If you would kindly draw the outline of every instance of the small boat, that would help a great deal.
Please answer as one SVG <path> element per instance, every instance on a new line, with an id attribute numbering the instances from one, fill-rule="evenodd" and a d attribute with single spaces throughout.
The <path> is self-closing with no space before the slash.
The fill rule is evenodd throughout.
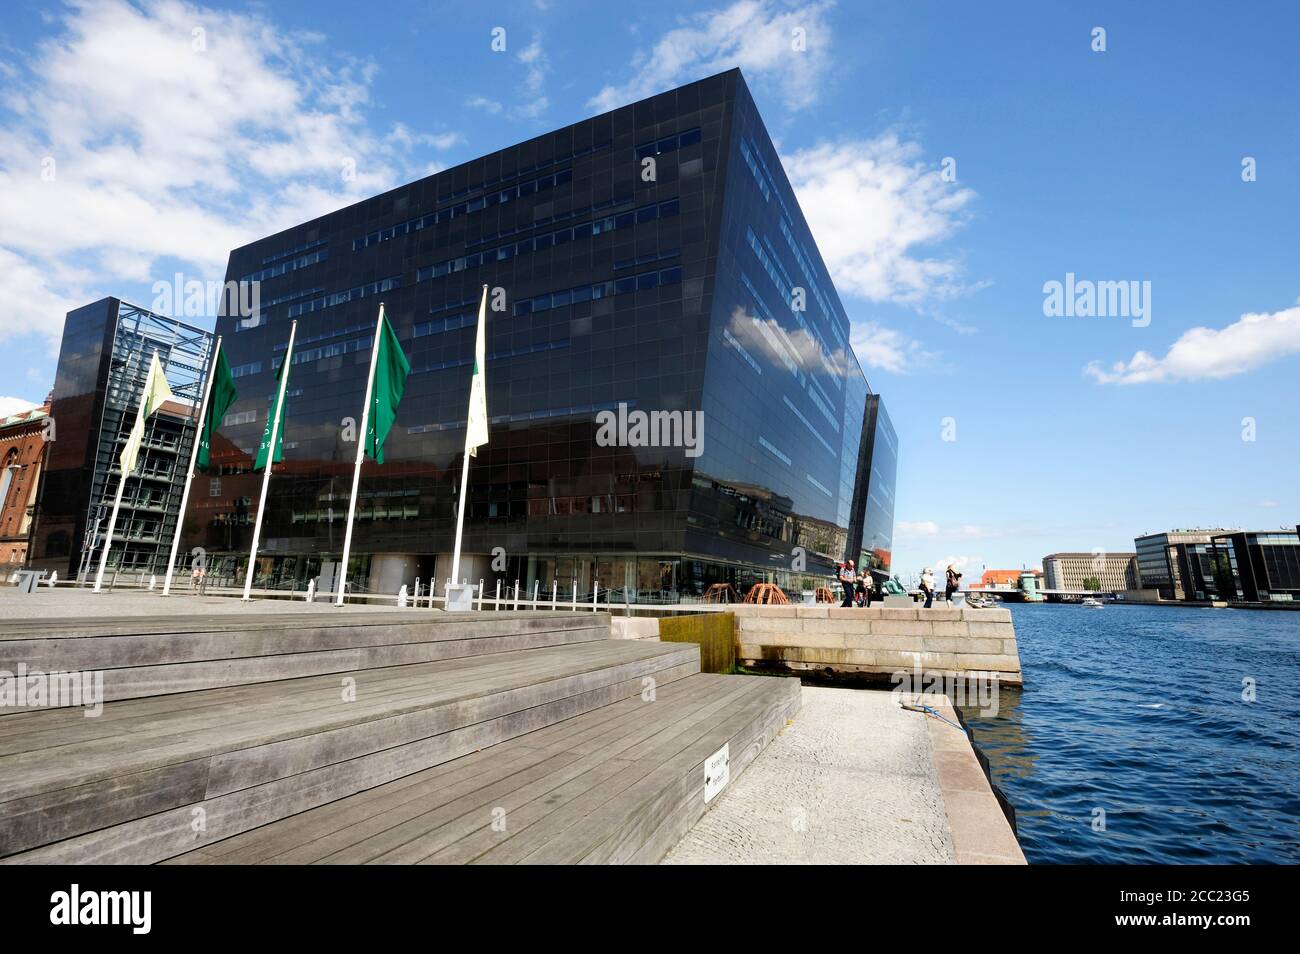
<path id="1" fill-rule="evenodd" d="M 1104 604 L 1100 601 L 1092 597 L 1085 597 L 1081 602 L 1081 606 L 1089 608 L 1104 608 Z"/>

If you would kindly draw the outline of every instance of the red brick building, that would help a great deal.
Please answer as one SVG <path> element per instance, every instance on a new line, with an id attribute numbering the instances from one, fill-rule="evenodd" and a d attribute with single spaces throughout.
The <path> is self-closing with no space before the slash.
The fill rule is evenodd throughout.
<path id="1" fill-rule="evenodd" d="M 48 400 L 44 405 L 0 419 L 0 575 L 7 577 L 13 570 L 25 565 L 28 553 L 28 540 L 45 453 L 50 406 Z"/>
<path id="2" fill-rule="evenodd" d="M 970 589 L 1009 589 L 1018 587 L 1020 576 L 1026 572 L 1033 572 L 1038 579 L 1041 588 L 1042 570 L 1034 570 L 1030 571 L 1018 569 L 1009 569 L 1005 570 L 997 569 L 986 569 L 983 573 L 980 583 L 972 585 Z"/>

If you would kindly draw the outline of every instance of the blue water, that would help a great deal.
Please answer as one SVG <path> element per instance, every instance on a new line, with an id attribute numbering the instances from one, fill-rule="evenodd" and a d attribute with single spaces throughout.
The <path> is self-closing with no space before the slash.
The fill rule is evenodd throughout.
<path id="1" fill-rule="evenodd" d="M 1300 853 L 1300 612 L 1168 607 L 1108 607 L 1100 610 L 1061 605 L 1017 605 L 1012 608 L 1025 682 L 1023 690 L 1001 689 L 998 715 L 982 719 L 976 710 L 964 709 L 975 739 L 988 758 L 993 778 L 1016 808 L 1020 842 L 1030 863 L 1298 863 Z M 1245 678 L 1255 681 L 1256 702 L 1242 701 Z M 1105 831 L 1094 831 L 1095 809 L 1105 811 Z"/>

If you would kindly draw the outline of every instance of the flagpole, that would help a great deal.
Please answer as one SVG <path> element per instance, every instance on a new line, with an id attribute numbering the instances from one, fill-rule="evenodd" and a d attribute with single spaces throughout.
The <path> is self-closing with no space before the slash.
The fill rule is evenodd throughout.
<path id="1" fill-rule="evenodd" d="M 101 592 L 102 582 L 105 571 L 107 556 L 115 526 L 123 495 L 124 487 L 127 475 L 123 473 L 120 478 L 110 519 L 102 546 L 100 560 L 93 589 L 96 593 Z"/>
<path id="2" fill-rule="evenodd" d="M 255 523 L 242 601 L 247 603 L 250 599 L 263 516 L 266 508 L 271 472 L 273 468 L 285 393 L 291 367 L 286 367 L 280 377 L 279 386 L 265 464 L 263 481 Z M 295 319 L 292 323 L 285 358 L 286 365 L 291 365 L 297 323 Z"/>
<path id="3" fill-rule="evenodd" d="M 467 443 L 463 455 L 463 462 L 458 505 L 458 516 L 456 529 L 451 578 L 453 586 L 459 583 L 459 573 L 464 516 L 467 493 L 467 484 L 469 468 L 470 452 L 467 432 Z"/>
<path id="4" fill-rule="evenodd" d="M 384 306 L 381 302 L 375 331 L 370 365 L 366 388 L 355 462 L 351 495 L 349 502 L 344 544 L 335 600 L 335 606 L 344 605 L 347 576 L 347 570 L 350 553 L 354 518 L 359 488 L 359 483 L 368 433 L 370 409 L 373 400 L 372 395 L 384 318 Z"/>
<path id="5" fill-rule="evenodd" d="M 108 554 L 111 547 L 111 541 L 122 500 L 127 474 L 123 469 L 119 482 L 113 507 L 101 551 L 100 561 L 93 588 L 93 592 L 101 592 Z M 150 375 L 146 374 L 145 384 L 141 391 L 141 405 L 137 410 L 137 419 L 143 409 L 144 402 L 148 399 L 146 392 L 150 384 Z M 158 352 L 156 348 L 153 353 L 153 359 L 157 358 Z M 152 373 L 152 361 L 149 368 Z"/>
<path id="6" fill-rule="evenodd" d="M 206 413 L 216 368 L 216 364 L 222 345 L 222 337 L 218 335 L 210 360 L 199 411 L 187 476 L 183 489 L 174 537 L 161 596 L 169 596 L 173 575 L 176 555 L 182 533 L 183 521 L 193 478 L 204 427 Z"/>
<path id="7" fill-rule="evenodd" d="M 471 435 L 468 418 L 467 420 L 466 437 L 459 494 L 458 513 L 454 545 L 451 579 L 452 585 L 458 585 L 460 581 L 459 575 L 464 519 L 467 494 L 467 484 L 471 451 L 479 445 L 470 446 Z M 487 287 L 484 283 L 483 296 L 480 305 L 479 328 L 476 332 L 476 362 L 477 360 L 477 335 L 482 332 L 482 326 L 485 320 Z M 471 381 L 471 401 L 472 403 L 473 385 Z"/>

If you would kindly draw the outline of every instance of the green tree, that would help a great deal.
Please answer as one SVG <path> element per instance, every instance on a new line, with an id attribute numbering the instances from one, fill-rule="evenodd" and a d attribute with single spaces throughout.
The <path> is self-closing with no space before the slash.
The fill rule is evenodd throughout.
<path id="1" fill-rule="evenodd" d="M 1091 576 L 1083 579 L 1082 585 L 1085 590 L 1093 591 L 1097 591 L 1101 590 L 1101 581 L 1096 576 Z"/>

